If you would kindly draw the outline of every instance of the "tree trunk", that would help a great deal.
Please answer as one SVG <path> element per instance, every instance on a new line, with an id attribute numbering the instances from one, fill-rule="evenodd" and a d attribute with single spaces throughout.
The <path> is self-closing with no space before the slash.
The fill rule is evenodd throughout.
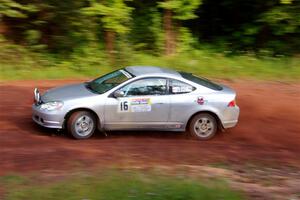
<path id="1" fill-rule="evenodd" d="M 0 35 L 4 35 L 8 33 L 8 28 L 4 22 L 2 21 L 0 21 Z"/>
<path id="2" fill-rule="evenodd" d="M 168 55 L 175 53 L 176 49 L 175 34 L 173 28 L 172 15 L 172 11 L 167 9 L 164 10 L 164 15 L 163 22 L 164 20 L 165 38 L 165 54 Z"/>
<path id="3" fill-rule="evenodd" d="M 115 59 L 114 52 L 115 34 L 116 33 L 110 30 L 106 30 L 105 33 L 105 46 L 107 54 L 112 64 L 113 62 L 114 64 Z"/>

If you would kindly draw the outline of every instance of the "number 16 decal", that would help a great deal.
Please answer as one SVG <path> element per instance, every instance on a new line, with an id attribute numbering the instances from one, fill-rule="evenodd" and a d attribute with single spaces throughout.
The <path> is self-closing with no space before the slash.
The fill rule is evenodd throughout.
<path id="1" fill-rule="evenodd" d="M 128 101 L 120 101 L 119 112 L 128 112 L 129 110 L 129 108 Z"/>

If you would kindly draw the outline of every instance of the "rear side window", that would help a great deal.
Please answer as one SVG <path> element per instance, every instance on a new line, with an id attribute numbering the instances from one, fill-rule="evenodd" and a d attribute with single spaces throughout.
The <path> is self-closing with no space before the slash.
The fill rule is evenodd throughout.
<path id="1" fill-rule="evenodd" d="M 179 72 L 183 78 L 187 79 L 188 80 L 198 84 L 204 86 L 213 90 L 222 90 L 223 88 L 219 85 L 207 79 L 200 77 L 202 78 L 192 75 L 194 74 L 183 72 Z"/>
<path id="2" fill-rule="evenodd" d="M 194 91 L 196 88 L 188 84 L 178 80 L 172 79 L 171 79 L 169 83 L 169 90 L 171 94 L 179 94 L 188 93 Z"/>

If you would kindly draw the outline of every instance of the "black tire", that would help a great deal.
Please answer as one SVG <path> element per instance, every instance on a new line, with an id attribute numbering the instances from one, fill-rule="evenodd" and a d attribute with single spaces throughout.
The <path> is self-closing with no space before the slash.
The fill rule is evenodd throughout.
<path id="1" fill-rule="evenodd" d="M 67 122 L 67 129 L 70 134 L 71 135 L 76 139 L 87 139 L 91 137 L 94 133 L 96 129 L 97 123 L 95 116 L 90 112 L 86 111 L 78 111 L 73 113 L 72 113 Z"/>
<path id="2" fill-rule="evenodd" d="M 214 137 L 218 129 L 218 126 L 217 121 L 214 116 L 208 113 L 202 113 L 195 115 L 192 119 L 189 124 L 189 133 L 194 139 L 203 140 L 208 140 Z M 206 124 L 205 122 L 206 120 Z"/>

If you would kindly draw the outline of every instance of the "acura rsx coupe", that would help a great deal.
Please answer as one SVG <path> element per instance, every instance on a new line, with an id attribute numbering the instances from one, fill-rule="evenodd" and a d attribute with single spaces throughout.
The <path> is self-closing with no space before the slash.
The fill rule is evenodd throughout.
<path id="1" fill-rule="evenodd" d="M 33 120 L 38 124 L 45 127 L 59 129 L 67 129 L 72 136 L 77 139 L 86 139 L 92 136 L 97 128 L 99 131 L 121 130 L 151 130 L 186 131 L 193 137 L 200 140 L 207 140 L 213 137 L 217 131 L 233 127 L 237 124 L 239 115 L 239 109 L 235 101 L 236 95 L 235 91 L 226 86 L 215 83 L 204 78 L 198 77 L 190 73 L 173 71 L 173 70 L 158 67 L 146 66 L 132 66 L 117 70 L 88 82 L 76 84 L 50 89 L 41 95 L 37 87 L 34 91 L 34 103 L 32 107 L 33 115 Z"/>

